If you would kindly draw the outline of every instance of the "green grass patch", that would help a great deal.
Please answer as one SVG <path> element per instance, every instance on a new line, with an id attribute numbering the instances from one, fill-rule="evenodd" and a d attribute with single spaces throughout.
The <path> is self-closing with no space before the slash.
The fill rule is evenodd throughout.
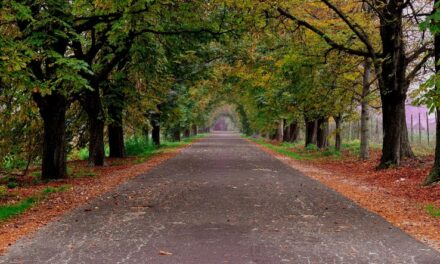
<path id="1" fill-rule="evenodd" d="M 437 207 L 431 204 L 428 204 L 425 208 L 426 211 L 431 215 L 435 217 L 440 217 L 440 208 Z"/>
<path id="2" fill-rule="evenodd" d="M 71 187 L 71 185 L 67 184 L 57 187 L 53 187 L 49 186 L 45 188 L 41 191 L 41 194 L 44 196 L 54 193 L 58 193 L 68 191 Z"/>
<path id="3" fill-rule="evenodd" d="M 149 156 L 158 148 L 155 146 L 148 140 L 144 137 L 131 137 L 126 140 L 125 145 L 125 150 L 127 155 L 130 156 Z"/>
<path id="4" fill-rule="evenodd" d="M 54 193 L 58 193 L 68 191 L 72 186 L 68 184 L 57 187 L 47 187 L 40 191 L 39 194 L 22 200 L 14 204 L 0 205 L 0 222 L 23 213 L 27 210 L 33 206 L 39 201 L 43 199 L 49 195 Z"/>
<path id="5" fill-rule="evenodd" d="M 89 169 L 87 169 L 81 168 L 81 169 L 75 172 L 70 175 L 73 178 L 78 178 L 95 177 L 96 175 L 96 174 L 93 170 Z"/>
<path id="6" fill-rule="evenodd" d="M 304 141 L 299 141 L 294 143 L 284 142 L 278 145 L 273 144 L 264 140 L 265 139 L 245 136 L 248 139 L 283 155 L 293 158 L 297 160 L 311 160 L 318 159 L 324 157 L 329 157 L 335 159 L 339 159 L 342 157 L 342 153 L 335 150 L 334 146 L 331 146 L 321 151 L 315 144 L 310 144 L 306 147 L 304 147 Z M 355 141 L 351 142 L 347 142 L 342 145 L 343 149 L 347 150 L 352 154 L 358 154 L 360 149 L 360 145 L 359 141 Z"/>
<path id="7" fill-rule="evenodd" d="M 17 203 L 9 205 L 4 205 L 0 206 L 0 221 L 3 221 L 12 217 L 20 214 L 24 212 L 28 209 L 32 207 L 37 201 L 38 200 L 34 197 L 29 197 Z"/>

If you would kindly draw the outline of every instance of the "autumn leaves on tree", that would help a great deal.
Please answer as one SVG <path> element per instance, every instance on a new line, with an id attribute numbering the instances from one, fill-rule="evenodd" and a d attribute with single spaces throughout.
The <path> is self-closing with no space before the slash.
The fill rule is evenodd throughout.
<path id="1" fill-rule="evenodd" d="M 414 157 L 409 143 L 406 125 L 405 106 L 410 88 L 417 91 L 413 101 L 438 108 L 436 75 L 428 73 L 431 68 L 437 71 L 438 51 L 438 1 L 376 0 L 355 1 L 325 0 L 315 1 L 293 0 L 255 2 L 249 1 L 8 1 L 1 2 L 0 21 L 0 113 L 2 121 L 0 156 L 19 160 L 30 159 L 41 163 L 43 179 L 54 179 L 66 177 L 66 161 L 70 151 L 87 144 L 90 166 L 105 166 L 106 144 L 109 148 L 109 157 L 124 157 L 124 137 L 151 133 L 154 144 L 160 147 L 161 135 L 176 140 L 209 127 L 215 114 L 221 109 L 229 109 L 245 134 L 258 133 L 269 138 L 291 142 L 298 140 L 300 128 L 305 128 L 305 144 L 325 148 L 329 146 L 329 137 L 335 136 L 335 150 L 342 148 L 340 130 L 343 123 L 359 116 L 361 130 L 360 159 L 369 159 L 369 116 L 372 108 L 380 108 L 383 118 L 383 132 L 382 157 L 378 168 L 398 167 L 404 157 Z M 427 183 L 438 181 L 440 172 L 440 148 L 436 149 L 436 164 Z M 337 124 L 334 134 L 329 134 L 329 118 Z"/>

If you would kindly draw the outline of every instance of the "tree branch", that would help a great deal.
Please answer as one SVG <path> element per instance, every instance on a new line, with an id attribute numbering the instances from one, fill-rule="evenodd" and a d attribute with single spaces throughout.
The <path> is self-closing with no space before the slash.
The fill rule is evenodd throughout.
<path id="1" fill-rule="evenodd" d="M 296 22 L 299 26 L 303 26 L 305 27 L 319 36 L 329 45 L 335 49 L 345 52 L 345 53 L 358 56 L 371 58 L 372 56 L 373 55 L 368 52 L 367 52 L 350 48 L 336 42 L 328 36 L 325 33 L 309 23 L 294 16 L 287 11 L 282 9 L 283 8 L 277 8 L 277 11 L 282 15 L 291 20 Z"/>

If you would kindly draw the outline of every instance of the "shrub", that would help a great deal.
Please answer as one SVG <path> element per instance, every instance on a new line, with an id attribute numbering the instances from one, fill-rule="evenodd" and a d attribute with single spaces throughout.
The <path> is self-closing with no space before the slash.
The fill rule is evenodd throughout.
<path id="1" fill-rule="evenodd" d="M 309 151 L 316 151 L 320 149 L 314 144 L 308 144 L 305 149 Z"/>
<path id="2" fill-rule="evenodd" d="M 126 140 L 125 145 L 125 150 L 127 155 L 129 156 L 133 156 L 146 155 L 152 152 L 156 149 L 154 145 L 149 143 L 144 137 L 131 137 Z"/>

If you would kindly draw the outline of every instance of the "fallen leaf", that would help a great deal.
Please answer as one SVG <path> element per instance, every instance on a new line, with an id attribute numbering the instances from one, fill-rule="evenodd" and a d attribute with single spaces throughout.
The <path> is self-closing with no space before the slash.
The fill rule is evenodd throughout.
<path id="1" fill-rule="evenodd" d="M 164 256 L 169 256 L 173 254 L 170 252 L 165 251 L 161 250 L 159 251 L 159 255 Z"/>

